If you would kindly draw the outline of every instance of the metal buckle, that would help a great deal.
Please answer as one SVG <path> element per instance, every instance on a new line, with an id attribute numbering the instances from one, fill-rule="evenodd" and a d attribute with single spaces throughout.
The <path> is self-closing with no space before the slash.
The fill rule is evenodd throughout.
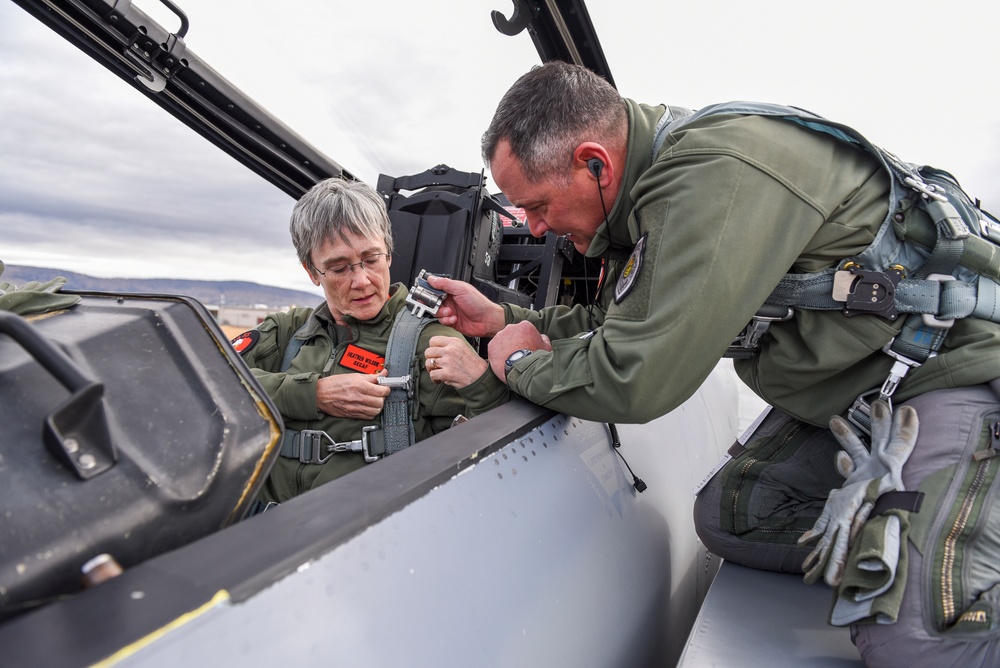
<path id="1" fill-rule="evenodd" d="M 866 437 L 870 437 L 871 433 L 871 402 L 864 399 L 881 391 L 878 389 L 873 389 L 858 396 L 847 412 L 847 418 L 849 423 L 853 425 Z"/>
<path id="2" fill-rule="evenodd" d="M 345 442 L 337 442 L 324 431 L 320 430 L 301 430 L 299 434 L 299 461 L 304 464 L 323 464 L 331 458 L 337 452 L 358 452 L 365 448 L 365 434 L 361 440 Z M 374 427 L 365 427 L 363 431 L 376 428 Z"/>
<path id="3" fill-rule="evenodd" d="M 922 313 L 922 318 L 924 325 L 931 328 L 948 329 L 954 325 L 955 319 L 939 319 L 934 314 L 926 313 Z M 927 280 L 930 280 L 943 283 L 958 280 L 952 275 L 934 273 L 927 276 Z"/>
<path id="4" fill-rule="evenodd" d="M 927 197 L 942 202 L 947 202 L 947 196 L 935 191 L 935 186 L 926 184 L 921 180 L 912 176 L 906 176 L 903 180 L 905 184 Z"/>
<path id="5" fill-rule="evenodd" d="M 377 384 L 388 387 L 391 389 L 405 389 L 408 395 L 410 395 L 412 391 L 412 380 L 410 375 L 405 376 L 387 377 L 379 376 L 376 380 Z"/>
<path id="6" fill-rule="evenodd" d="M 894 359 L 895 361 L 886 380 L 880 389 L 879 399 L 884 400 L 888 405 L 891 412 L 892 410 L 891 397 L 910 369 L 919 367 L 921 363 L 917 361 L 902 355 L 892 350 L 891 346 L 895 341 L 895 337 L 882 348 L 885 353 Z"/>
<path id="7" fill-rule="evenodd" d="M 764 316 L 755 314 L 747 325 L 744 330 L 738 338 L 742 348 L 749 350 L 756 350 L 759 346 L 760 339 L 767 330 L 772 322 L 781 322 L 789 320 L 794 316 L 794 311 L 790 306 L 784 315 L 780 316 Z"/>
<path id="8" fill-rule="evenodd" d="M 369 434 L 382 429 L 378 426 L 372 425 L 363 427 L 361 443 L 362 443 L 362 449 L 366 463 L 371 463 L 380 459 L 380 455 L 372 455 L 370 452 L 370 445 Z"/>
<path id="9" fill-rule="evenodd" d="M 441 290 L 434 289 L 426 280 L 430 273 L 425 270 L 421 270 L 416 277 L 413 286 L 409 289 L 406 304 L 410 306 L 413 315 L 419 318 L 428 313 L 432 316 L 436 316 L 441 305 L 447 293 Z"/>
<path id="10" fill-rule="evenodd" d="M 304 464 L 324 464 L 333 454 L 337 444 L 325 431 L 319 430 L 301 430 L 298 435 L 299 441 L 299 461 Z M 329 447 L 325 446 L 324 439 L 330 443 Z M 329 453 L 324 457 L 320 457 L 324 452 Z"/>

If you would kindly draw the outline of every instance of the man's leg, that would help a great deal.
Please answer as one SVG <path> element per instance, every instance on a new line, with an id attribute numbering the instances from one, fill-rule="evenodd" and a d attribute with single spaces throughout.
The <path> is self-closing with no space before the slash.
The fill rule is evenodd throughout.
<path id="1" fill-rule="evenodd" d="M 896 624 L 859 624 L 851 627 L 854 640 L 867 665 L 883 667 L 938 666 L 1000 666 L 1000 503 L 996 503 L 1000 494 L 1000 450 L 1000 403 L 987 386 L 932 392 L 906 402 L 916 410 L 920 424 L 916 445 L 902 472 L 904 488 L 926 493 L 921 512 L 910 515 L 906 585 Z"/>
<path id="2" fill-rule="evenodd" d="M 813 426 L 799 421 L 773 408 L 746 442 L 744 450 L 735 456 L 700 492 L 695 504 L 694 517 L 699 536 L 711 552 L 729 561 L 750 567 L 781 572 L 802 573 L 802 563 L 811 548 L 797 546 L 799 536 L 814 525 L 822 510 L 830 491 L 841 486 L 844 480 L 835 468 L 835 455 L 841 448 L 828 429 Z"/>

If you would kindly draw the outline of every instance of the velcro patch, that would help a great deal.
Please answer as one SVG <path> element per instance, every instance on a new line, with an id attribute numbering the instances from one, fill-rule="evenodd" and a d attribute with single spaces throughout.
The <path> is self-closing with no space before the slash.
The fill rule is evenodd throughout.
<path id="1" fill-rule="evenodd" d="M 363 373 L 370 374 L 379 373 L 384 367 L 384 358 L 350 343 L 339 361 L 340 366 Z"/>
<path id="2" fill-rule="evenodd" d="M 260 337 L 260 332 L 256 330 L 249 330 L 232 339 L 231 342 L 236 352 L 242 355 L 243 354 L 248 351 L 256 344 Z"/>

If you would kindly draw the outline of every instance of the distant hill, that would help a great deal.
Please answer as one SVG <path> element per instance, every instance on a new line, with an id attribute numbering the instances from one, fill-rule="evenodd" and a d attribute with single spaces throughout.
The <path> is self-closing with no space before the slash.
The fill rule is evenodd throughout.
<path id="1" fill-rule="evenodd" d="M 55 269 L 16 265 L 7 265 L 0 277 L 0 282 L 9 282 L 19 286 L 30 281 L 47 281 L 60 275 L 67 279 L 66 289 L 117 292 L 167 294 L 191 297 L 206 305 L 246 306 L 261 305 L 277 309 L 293 305 L 314 306 L 321 302 L 324 297 L 313 293 L 268 286 L 246 281 L 216 281 L 160 279 L 99 278 L 83 274 Z"/>

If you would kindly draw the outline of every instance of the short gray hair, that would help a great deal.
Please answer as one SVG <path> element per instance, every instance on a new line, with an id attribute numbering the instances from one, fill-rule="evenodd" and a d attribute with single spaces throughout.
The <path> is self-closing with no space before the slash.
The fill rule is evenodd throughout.
<path id="1" fill-rule="evenodd" d="M 348 234 L 369 238 L 384 238 L 387 253 L 393 253 L 393 242 L 391 226 L 383 199 L 371 186 L 359 181 L 348 181 L 341 178 L 330 178 L 316 184 L 298 200 L 293 210 L 289 227 L 290 234 L 300 262 L 312 267 L 311 252 L 327 238 L 345 240 Z"/>
<path id="2" fill-rule="evenodd" d="M 512 155 L 518 160 L 526 177 L 533 182 L 554 174 L 568 174 L 574 149 L 583 142 L 594 141 L 610 147 L 620 144 L 627 135 L 627 114 L 624 101 L 612 85 L 588 68 L 559 61 L 552 61 L 540 66 L 536 66 L 518 79 L 502 98 L 489 127 L 482 137 L 482 156 L 487 167 L 493 161 L 500 142 L 505 139 L 509 142 Z"/>

